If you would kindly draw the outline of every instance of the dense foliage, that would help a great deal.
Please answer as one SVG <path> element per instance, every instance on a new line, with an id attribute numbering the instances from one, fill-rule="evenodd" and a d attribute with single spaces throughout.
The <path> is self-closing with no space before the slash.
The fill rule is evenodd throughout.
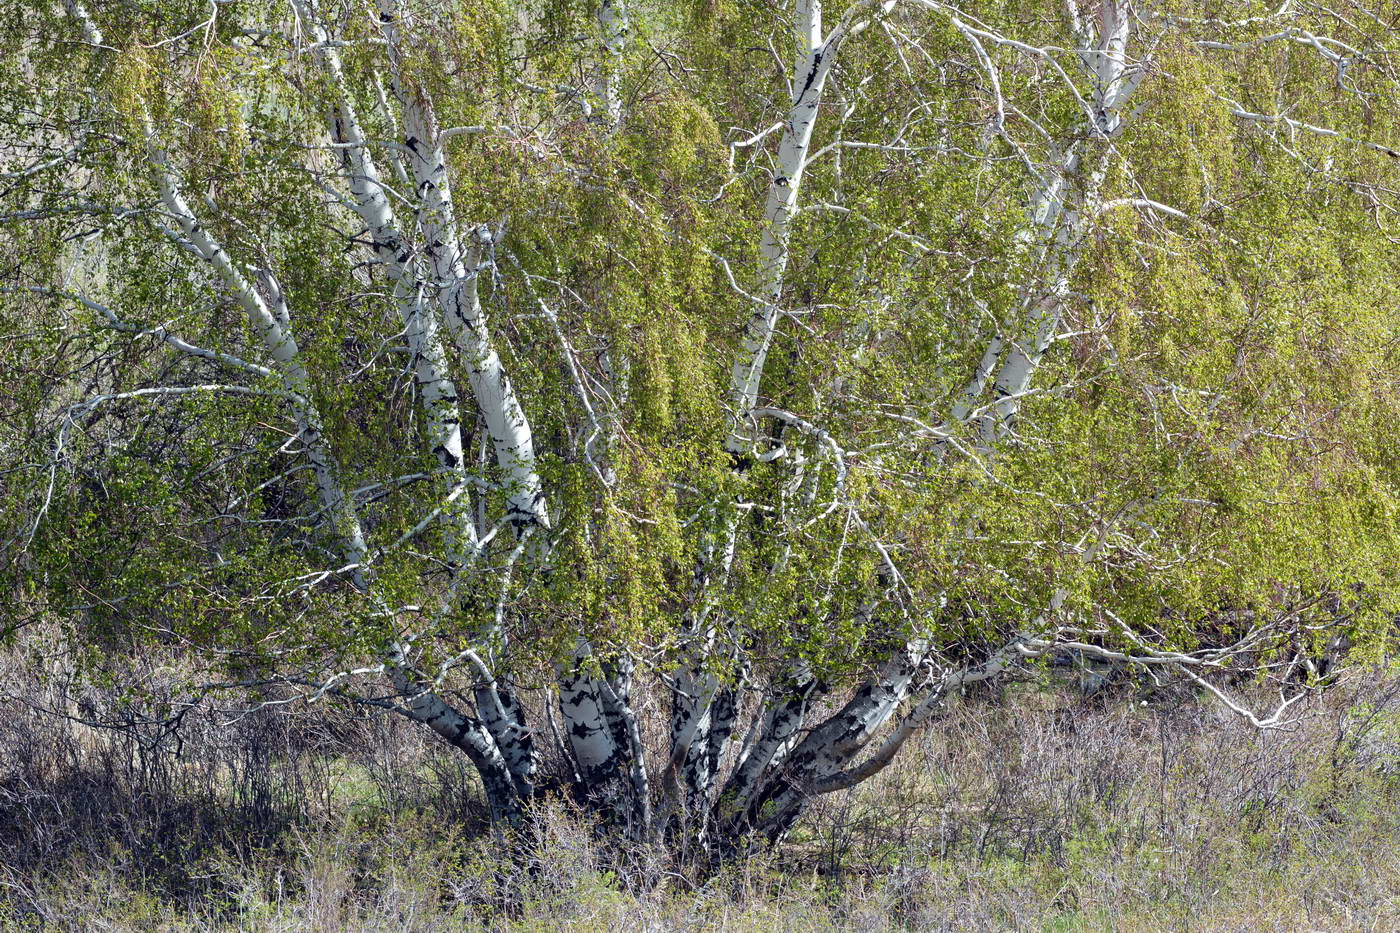
<path id="1" fill-rule="evenodd" d="M 580 3 L 503 0 L 122 0 L 106 3 L 4 4 L 0 66 L 0 570 L 8 630 L 53 617 L 94 650 L 178 643 L 207 662 L 207 683 L 257 699 L 287 688 L 390 706 L 428 725 L 472 756 L 502 816 L 541 791 L 543 746 L 560 752 L 565 783 L 636 837 L 783 835 L 809 796 L 874 774 L 948 693 L 1066 649 L 1208 681 L 1216 670 L 1254 671 L 1290 696 L 1316 682 L 1327 647 L 1379 651 L 1397 604 L 1400 244 L 1395 235 L 1400 106 L 1393 59 L 1399 8 L 1179 2 L 888 3 Z M 666 748 L 647 752 L 652 701 L 672 707 Z"/>

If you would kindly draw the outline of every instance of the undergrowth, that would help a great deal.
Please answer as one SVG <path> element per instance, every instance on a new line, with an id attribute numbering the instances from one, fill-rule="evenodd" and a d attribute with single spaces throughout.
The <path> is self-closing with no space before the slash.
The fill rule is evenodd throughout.
<path id="1" fill-rule="evenodd" d="M 1206 700 L 1158 701 L 1126 687 L 1087 700 L 1063 683 L 1020 684 L 1003 695 L 963 698 L 885 773 L 851 792 L 824 798 L 782 848 L 714 873 L 603 839 L 562 802 L 544 805 L 527 831 L 509 837 L 486 828 L 471 770 L 404 723 L 362 711 L 266 705 L 251 712 L 192 707 L 176 729 L 131 717 L 120 729 L 119 702 L 64 690 L 15 666 L 0 717 L 0 921 L 7 930 L 536 931 L 1108 930 L 1400 930 L 1400 678 L 1361 674 L 1316 699 L 1289 728 L 1260 733 Z"/>

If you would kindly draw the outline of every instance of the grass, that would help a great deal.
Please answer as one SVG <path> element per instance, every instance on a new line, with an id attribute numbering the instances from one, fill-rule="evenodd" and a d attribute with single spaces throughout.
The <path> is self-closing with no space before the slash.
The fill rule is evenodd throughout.
<path id="1" fill-rule="evenodd" d="M 852 791 L 822 799 L 784 849 L 703 880 L 651 852 L 618 850 L 560 806 L 543 815 L 527 837 L 504 842 L 483 828 L 471 770 L 414 730 L 378 717 L 266 711 L 230 727 L 194 720 L 182 750 L 140 752 L 126 733 L 96 733 L 65 721 L 23 713 L 13 698 L 0 713 L 0 925 L 7 929 L 229 931 L 848 931 L 920 930 L 1135 931 L 1400 930 L 1400 681 L 1374 676 L 1322 696 L 1289 731 L 1258 733 L 1205 701 L 1143 697 L 1130 688 L 1091 704 L 1059 685 L 1024 685 L 1000 697 L 970 698 L 954 707 L 882 776 Z M 508 843 L 520 857 L 497 857 Z"/>

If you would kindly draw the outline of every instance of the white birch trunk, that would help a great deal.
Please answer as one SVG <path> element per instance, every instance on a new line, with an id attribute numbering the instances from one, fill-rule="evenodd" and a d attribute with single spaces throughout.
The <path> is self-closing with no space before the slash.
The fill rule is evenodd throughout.
<path id="1" fill-rule="evenodd" d="M 418 204 L 418 223 L 444 321 L 457 346 L 506 485 L 509 520 L 520 533 L 550 528 L 548 505 L 537 466 L 530 424 L 494 344 L 478 291 L 479 276 L 486 267 L 482 253 L 492 245 L 490 229 L 482 225 L 471 230 L 471 244 L 464 248 L 454 209 L 442 140 L 432 101 L 423 88 L 410 86 L 403 80 L 400 25 L 405 11 L 401 0 L 378 0 L 379 22 L 387 40 L 394 69 L 393 90 L 404 112 L 405 146 Z M 581 640 L 569 673 L 560 680 L 561 706 L 571 750 L 586 782 L 610 780 L 622 750 L 609 732 L 599 731 L 600 683 L 588 674 L 585 661 L 592 648 Z M 516 776 L 532 780 L 536 767 L 533 740 L 521 717 L 487 715 L 486 711 L 520 706 L 508 686 L 492 679 L 477 688 L 477 704 Z M 486 633 L 487 640 L 494 643 L 500 633 Z"/>
<path id="2" fill-rule="evenodd" d="M 449 375 L 435 317 L 425 307 L 427 285 L 417 273 L 414 252 L 400 229 L 347 88 L 338 53 L 318 18 L 312 0 L 292 0 L 293 8 L 318 47 L 316 53 L 331 79 L 339 98 L 329 117 L 333 141 L 342 147 L 346 165 L 346 179 L 355 212 L 368 230 L 375 256 L 387 270 L 415 369 L 415 378 L 432 452 L 456 489 L 466 487 L 468 479 L 461 437 L 458 393 Z M 465 563 L 477 545 L 474 526 L 470 520 L 470 497 L 461 493 L 444 511 L 448 546 L 447 563 L 454 568 Z"/>
<path id="3" fill-rule="evenodd" d="M 718 814 L 722 824 L 732 832 L 743 825 L 751 823 L 754 815 L 751 811 L 754 800 L 763 790 L 762 776 L 782 768 L 788 754 L 795 746 L 811 699 L 817 691 L 817 682 L 809 677 L 803 677 L 766 703 L 760 722 L 755 724 L 758 733 L 740 758 L 718 801 Z"/>
<path id="4" fill-rule="evenodd" d="M 451 745 L 465 752 L 473 763 L 482 779 L 486 798 L 494 819 L 516 824 L 522 816 L 522 788 L 511 769 L 494 737 L 481 721 L 463 714 L 442 700 L 429 684 L 424 683 L 411 674 L 412 665 L 403 645 L 395 645 L 386 663 L 386 669 L 395 687 L 404 697 L 413 720 L 427 726 Z"/>
<path id="5" fill-rule="evenodd" d="M 401 61 L 399 24 L 403 16 L 403 0 L 378 0 L 379 17 L 396 71 L 394 88 L 404 112 L 405 142 L 419 206 L 419 225 L 446 327 L 460 353 L 507 486 L 510 516 L 517 527 L 550 525 L 547 504 L 537 467 L 531 426 L 495 346 L 479 297 L 478 278 L 484 267 L 483 252 L 492 246 L 492 233 L 484 224 L 470 230 L 471 245 L 465 246 L 455 216 L 442 141 L 432 102 L 423 89 L 406 86 L 398 73 Z"/>
<path id="6" fill-rule="evenodd" d="M 355 588 L 369 593 L 370 585 L 366 542 L 353 502 L 342 486 L 333 454 L 324 438 L 320 417 L 313 400 L 310 378 L 291 329 L 291 318 L 279 286 L 270 272 L 261 273 L 262 289 L 255 287 L 245 272 L 198 219 L 182 193 L 180 181 L 168 157 L 148 127 L 144 153 L 153 170 L 163 209 L 179 229 L 166 231 L 215 270 L 216 275 L 244 309 L 255 333 L 260 337 L 289 396 L 300 439 L 314 475 L 322 514 L 330 517 L 339 541 L 340 556 Z M 479 722 L 456 711 L 413 678 L 403 647 L 397 645 L 386 660 L 385 670 L 408 702 L 407 713 L 468 753 L 480 771 L 494 815 L 514 821 L 521 814 L 516 786 L 495 742 Z M 65 0 L 66 10 L 79 22 L 89 43 L 101 45 L 101 31 L 78 0 Z M 413 339 L 425 339 L 421 329 Z M 458 441 L 457 460 L 462 460 Z M 439 441 L 446 433 L 433 435 Z"/>
<path id="7" fill-rule="evenodd" d="M 789 255 L 790 224 L 798 205 L 801 185 L 825 83 L 834 62 L 835 49 L 823 47 L 821 0 L 797 0 L 795 12 L 797 49 L 793 72 L 791 105 L 785 117 L 778 153 L 776 174 L 770 184 L 764 211 L 764 223 L 759 246 L 759 277 L 757 295 L 763 303 L 753 311 L 746 324 L 741 346 L 731 371 L 729 400 L 736 423 L 727 441 L 727 450 L 738 462 L 747 456 L 753 442 L 752 409 L 756 406 L 765 362 L 776 330 Z"/>
<path id="8" fill-rule="evenodd" d="M 445 323 L 460 353 L 507 488 L 510 519 L 519 527 L 550 526 L 548 506 L 537 466 L 531 426 L 493 342 L 478 290 L 479 274 L 487 267 L 482 252 L 492 246 L 492 234 L 484 224 L 471 230 L 471 244 L 463 250 L 452 208 L 449 182 L 436 123 L 429 100 L 415 93 L 406 100 L 405 120 L 410 159 L 422 208 L 420 221 Z"/>
<path id="9" fill-rule="evenodd" d="M 367 549 L 358 515 L 338 476 L 336 461 L 322 433 L 320 416 L 312 400 L 310 379 L 290 326 L 290 313 L 273 277 L 263 274 L 264 292 L 255 288 L 219 243 L 199 222 L 183 197 L 178 180 L 164 152 L 152 143 L 148 145 L 148 157 L 155 170 L 163 206 L 179 225 L 181 236 L 203 260 L 211 265 L 248 314 L 253 329 L 260 336 L 289 395 L 304 450 L 315 477 L 322 514 L 331 516 L 340 544 L 340 554 L 355 588 L 369 592 L 370 578 L 366 563 Z M 386 670 L 395 686 L 405 696 L 409 714 L 469 754 L 482 776 L 489 804 L 496 815 L 511 822 L 519 817 L 518 788 L 496 744 L 480 722 L 456 711 L 414 678 L 403 647 L 397 645 L 386 660 Z"/>
<path id="10" fill-rule="evenodd" d="M 641 733 L 641 726 L 631 702 L 631 690 L 634 667 L 632 660 L 625 656 L 605 668 L 604 677 L 598 684 L 605 716 L 615 745 L 623 754 L 628 770 L 630 785 L 629 835 L 636 840 L 648 840 L 652 822 L 650 781 L 646 763 L 646 752 Z"/>
<path id="11" fill-rule="evenodd" d="M 1014 420 L 1035 373 L 1061 325 L 1064 303 L 1069 294 L 1071 278 L 1080 258 L 1088 222 L 1097 214 L 1107 166 L 1107 152 L 1098 154 L 1092 169 L 1084 173 L 1085 147 L 1092 141 L 1109 141 L 1119 136 L 1126 124 L 1124 110 L 1142 74 L 1129 66 L 1126 47 L 1131 34 L 1132 14 L 1126 3 L 1108 0 L 1099 6 L 1097 30 L 1091 32 L 1085 23 L 1075 21 L 1083 46 L 1079 56 L 1094 85 L 1086 98 L 1091 109 L 1078 140 L 1067 142 L 1049 177 L 1039 182 L 1029 210 L 1030 230 L 1027 239 L 1040 249 L 1036 280 L 1023 290 L 1024 324 L 1002 362 L 993 385 L 994 399 L 977 418 L 978 445 L 982 452 L 990 452 L 1014 427 Z M 1004 341 L 994 338 L 977 373 L 984 382 L 988 357 L 999 355 Z M 959 402 L 963 419 L 971 408 L 966 397 Z M 981 388 L 976 377 L 968 390 Z"/>
<path id="12" fill-rule="evenodd" d="M 815 784 L 826 777 L 841 772 L 890 718 L 909 695 L 927 646 L 916 642 L 885 664 L 877 678 L 863 685 L 839 712 L 811 731 L 784 759 L 780 767 L 770 770 L 766 780 L 746 796 L 747 805 L 739 813 L 734 829 L 741 834 L 757 832 L 775 842 L 785 835 L 804 808 Z"/>
<path id="13" fill-rule="evenodd" d="M 595 92 L 599 99 L 603 102 L 609 126 L 614 128 L 621 122 L 623 109 L 620 88 L 621 67 L 630 30 L 630 24 L 625 0 L 601 0 L 597 18 L 602 37 L 604 55 Z"/>
<path id="14" fill-rule="evenodd" d="M 823 92 L 841 42 L 850 33 L 851 9 L 829 36 L 823 36 L 821 0 L 796 0 L 794 11 L 795 53 L 791 83 L 792 93 L 778 148 L 776 172 L 767 193 L 760 239 L 757 296 L 762 302 L 749 316 L 731 372 L 728 399 L 734 423 L 724 445 L 736 470 L 744 470 L 752 458 L 756 427 L 754 418 L 765 364 L 777 328 L 789 256 L 791 222 L 798 209 L 799 197 Z M 666 772 L 670 810 L 681 804 L 680 795 L 706 819 L 716 775 L 712 763 L 720 760 L 733 729 L 732 703 L 712 716 L 711 704 L 721 692 L 715 676 L 704 669 L 714 642 L 714 607 L 710 605 L 709 590 L 726 577 L 734 552 L 740 516 L 728 513 L 722 520 L 696 571 L 699 607 L 690 641 L 692 659 L 676 676 L 673 705 L 671 762 Z"/>
<path id="15" fill-rule="evenodd" d="M 595 679 L 586 672 L 585 667 L 591 660 L 591 647 L 585 643 L 577 650 L 569 667 L 561 675 L 559 682 L 560 704 L 566 723 L 570 748 L 586 788 L 592 790 L 612 781 L 618 776 L 621 756 L 601 698 L 595 688 Z"/>
<path id="16" fill-rule="evenodd" d="M 251 327 L 263 344 L 282 383 L 290 396 L 293 417 L 316 483 L 321 512 L 329 517 L 339 541 L 343 559 L 357 585 L 364 578 L 367 547 L 353 504 L 341 485 L 335 460 L 324 440 L 321 418 L 314 403 L 310 379 L 290 325 L 290 315 L 279 287 L 269 273 L 264 273 L 265 293 L 258 290 L 212 234 L 201 224 L 183 196 L 180 183 L 166 153 L 148 136 L 145 152 L 154 172 L 163 208 L 178 226 L 179 237 L 205 262 L 209 264 L 246 313 Z"/>
<path id="17" fill-rule="evenodd" d="M 954 672 L 912 710 L 872 755 L 858 765 L 851 764 L 908 698 L 929 645 L 916 639 L 887 663 L 877 678 L 863 685 L 841 711 L 813 730 L 778 764 L 763 769 L 745 759 L 736 771 L 732 799 L 722 798 L 729 822 L 738 831 L 756 830 L 774 840 L 783 836 L 802 810 L 809 795 L 851 786 L 881 770 L 952 689 L 996 675 L 1014 659 L 1017 646 L 1014 642 L 980 665 Z M 1005 437 L 1048 346 L 1060 327 L 1062 308 L 1089 219 L 1095 214 L 1106 167 L 1102 157 L 1086 177 L 1081 169 L 1086 142 L 1067 143 L 1057 164 L 1038 186 L 1030 206 L 1027 244 L 1041 250 L 1037 279 L 1023 290 L 1024 318 L 1018 340 L 994 335 L 978 363 L 974 376 L 956 400 L 951 414 L 957 421 L 970 417 L 989 380 L 996 398 L 977 415 L 978 446 L 987 454 Z M 1141 76 L 1130 69 L 1125 56 L 1132 16 L 1115 1 L 1100 6 L 1097 29 L 1080 55 L 1095 84 L 1088 98 L 1094 112 L 1086 133 L 1091 139 L 1110 140 L 1124 128 L 1123 108 Z M 754 749 L 772 748 L 777 737 L 758 740 Z"/>

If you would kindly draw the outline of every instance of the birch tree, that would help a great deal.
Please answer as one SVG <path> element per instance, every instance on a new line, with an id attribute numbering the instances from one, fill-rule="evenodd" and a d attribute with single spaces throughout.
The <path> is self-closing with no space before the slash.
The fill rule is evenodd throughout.
<path id="1" fill-rule="evenodd" d="M 591 8 L 468 0 L 264 0 L 100 6 L 70 1 L 7 10 L 0 188 L 4 275 L 4 578 L 13 606 L 67 620 L 76 643 L 137 649 L 153 640 L 181 644 L 206 663 L 207 688 L 370 704 L 418 722 L 471 759 L 494 817 L 519 824 L 539 797 L 566 792 L 631 840 L 719 860 L 785 837 L 811 800 L 876 776 L 922 725 L 974 683 L 1016 677 L 1072 653 L 1122 664 L 1208 692 L 1262 729 L 1281 726 L 1315 683 L 1311 657 L 1340 632 L 1361 651 L 1384 648 L 1394 607 L 1396 366 L 1396 86 L 1387 9 L 1094 3 L 956 6 L 930 0 L 681 5 L 600 2 Z"/>

